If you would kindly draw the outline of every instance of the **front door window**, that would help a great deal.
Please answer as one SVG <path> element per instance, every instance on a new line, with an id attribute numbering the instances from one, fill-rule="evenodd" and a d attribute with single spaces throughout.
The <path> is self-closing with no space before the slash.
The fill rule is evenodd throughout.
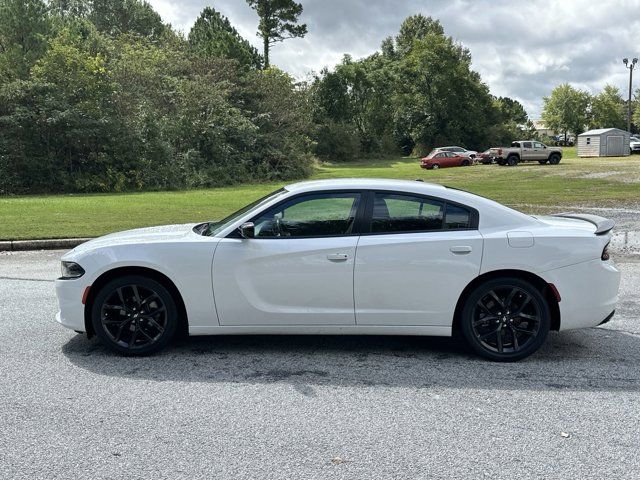
<path id="1" fill-rule="evenodd" d="M 350 235 L 353 231 L 356 215 L 360 201 L 360 193 L 346 193 L 336 192 L 304 195 L 277 206 L 269 210 L 255 219 L 255 238 L 308 237 L 320 237 Z"/>

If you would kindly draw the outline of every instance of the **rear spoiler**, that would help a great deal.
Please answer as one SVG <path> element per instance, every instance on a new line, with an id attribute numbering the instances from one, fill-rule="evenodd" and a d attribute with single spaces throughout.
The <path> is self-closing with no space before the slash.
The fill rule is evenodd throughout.
<path id="1" fill-rule="evenodd" d="M 595 235 L 602 235 L 607 233 L 613 229 L 615 225 L 615 221 L 602 217 L 596 215 L 586 214 L 563 213 L 552 216 L 575 219 L 586 221 L 596 226 Z"/>

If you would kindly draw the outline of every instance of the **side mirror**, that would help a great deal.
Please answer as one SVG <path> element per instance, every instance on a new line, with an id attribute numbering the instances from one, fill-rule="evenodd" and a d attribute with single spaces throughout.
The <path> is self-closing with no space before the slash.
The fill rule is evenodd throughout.
<path id="1" fill-rule="evenodd" d="M 254 238 L 255 236 L 255 226 L 253 222 L 246 222 L 239 227 L 238 230 L 242 238 L 248 239 L 250 238 Z"/>

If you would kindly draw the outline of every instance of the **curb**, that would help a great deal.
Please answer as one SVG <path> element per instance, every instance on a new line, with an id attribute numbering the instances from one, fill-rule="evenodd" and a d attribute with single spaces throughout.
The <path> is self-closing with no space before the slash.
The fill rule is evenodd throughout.
<path id="1" fill-rule="evenodd" d="M 35 240 L 0 241 L 0 251 L 25 251 L 40 250 L 63 249 L 70 249 L 88 241 L 92 238 L 70 238 L 68 239 L 57 239 Z"/>

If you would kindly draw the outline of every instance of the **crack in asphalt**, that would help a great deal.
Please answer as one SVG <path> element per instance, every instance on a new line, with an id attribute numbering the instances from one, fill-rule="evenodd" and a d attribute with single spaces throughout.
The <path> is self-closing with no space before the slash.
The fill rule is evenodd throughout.
<path id="1" fill-rule="evenodd" d="M 55 280 L 49 279 L 42 279 L 28 278 L 12 277 L 4 276 L 0 276 L 0 280 L 7 280 L 22 281 L 43 282 L 48 282 L 52 283 L 56 281 Z"/>

